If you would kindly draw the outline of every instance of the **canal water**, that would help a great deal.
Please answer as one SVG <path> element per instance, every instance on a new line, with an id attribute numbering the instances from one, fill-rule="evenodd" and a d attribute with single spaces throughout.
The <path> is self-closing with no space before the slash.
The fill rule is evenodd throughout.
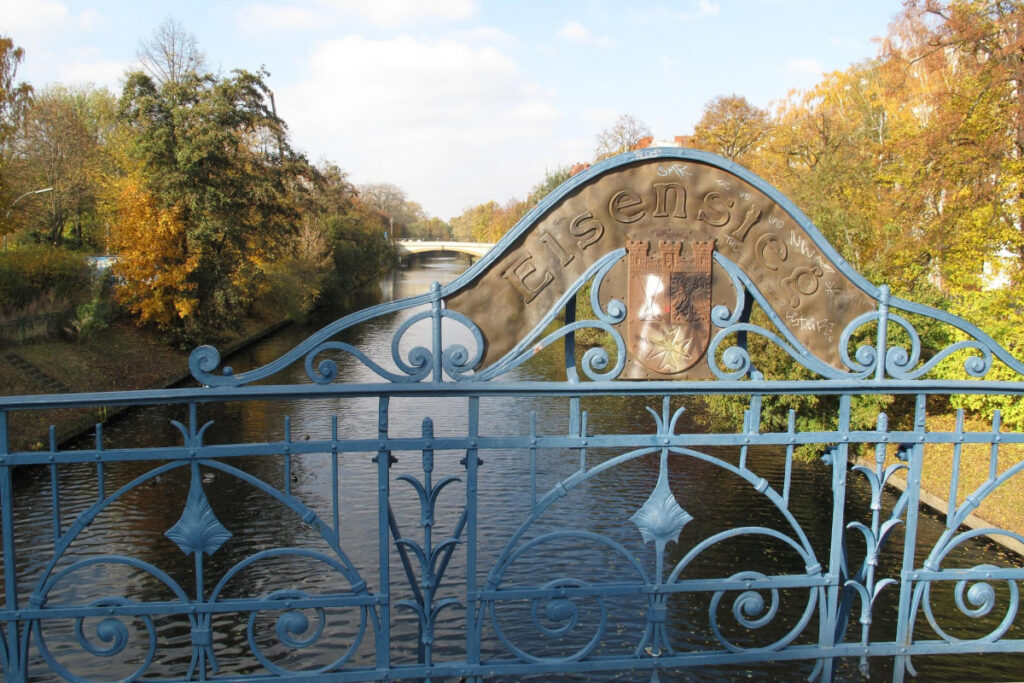
<path id="1" fill-rule="evenodd" d="M 351 665 L 373 666 L 373 630 L 357 609 L 314 614 L 296 636 L 309 637 L 307 647 L 283 648 L 275 615 L 216 615 L 214 649 L 220 673 L 263 672 L 252 655 L 249 630 L 264 655 L 283 668 L 306 671 L 329 663 L 351 648 Z M 194 585 L 194 561 L 164 535 L 179 520 L 189 488 L 187 467 L 136 488 L 94 522 L 69 551 L 69 559 L 99 552 L 133 556 L 160 568 L 184 586 Z M 199 408 L 199 422 L 211 421 L 205 443 L 263 442 L 284 438 L 287 417 L 292 440 L 328 437 L 335 419 L 342 437 L 376 437 L 378 404 L 375 399 L 229 403 Z M 205 561 L 206 591 L 237 562 L 264 547 L 324 547 L 319 537 L 287 510 L 238 478 L 204 467 L 203 484 L 214 514 L 233 537 Z M 483 656 L 507 656 L 506 643 L 535 656 L 569 656 L 593 638 L 603 609 L 609 616 L 597 653 L 631 652 L 645 624 L 645 605 L 633 596 L 577 605 L 577 627 L 555 637 L 540 636 L 529 603 L 503 605 L 486 619 Z M 536 535 L 562 528 L 577 528 L 611 538 L 653 565 L 653 544 L 644 546 L 630 518 L 650 495 L 658 476 L 658 457 L 654 454 L 612 469 L 559 501 L 531 530 Z M 685 526 L 668 559 L 673 563 L 698 541 L 724 529 L 763 524 L 787 529 L 785 520 L 772 505 L 727 471 L 699 459 L 671 458 L 669 477 L 677 501 L 695 519 Z M 480 471 L 479 581 L 530 510 L 531 463 L 526 452 L 485 452 Z M 780 591 L 780 611 L 767 627 L 754 631 L 728 625 L 734 595 L 713 606 L 708 593 L 674 599 L 669 603 L 668 631 L 679 651 L 719 648 L 710 624 L 719 621 L 723 634 L 745 647 L 770 644 L 795 627 L 808 603 L 807 591 Z M 338 461 L 341 546 L 373 590 L 378 590 L 377 468 L 370 453 L 345 456 Z M 564 539 L 524 554 L 505 576 L 503 586 L 596 572 L 603 578 L 629 575 L 629 567 L 602 545 Z M 38 634 L 55 660 L 78 676 L 107 680 L 129 675 L 147 655 L 147 625 L 140 620 L 126 624 L 128 641 L 119 657 L 107 659 L 81 646 L 74 623 L 53 622 Z M 284 470 L 281 457 L 251 457 L 234 464 L 247 473 L 290 491 L 327 521 L 334 495 L 330 457 L 317 454 L 293 458 L 291 470 Z M 18 542 L 37 549 L 17 567 L 26 598 L 53 549 L 49 491 L 49 472 L 40 470 L 21 481 L 17 508 Z M 803 563 L 784 547 L 745 535 L 703 554 L 685 578 L 728 576 L 741 571 L 804 572 Z M 823 464 L 796 462 L 793 467 L 790 509 L 823 563 L 827 562 L 831 515 L 830 471 Z M 326 592 L 339 580 L 319 564 L 294 558 L 255 564 L 227 583 L 224 595 L 269 595 L 276 591 Z M 124 594 L 147 600 L 172 599 L 158 581 L 123 567 L 95 566 L 71 575 L 51 596 L 51 603 L 98 600 Z M 562 398 L 482 400 L 480 432 L 489 435 L 526 433 L 533 420 L 542 434 L 566 433 L 569 412 Z M 106 446 L 179 444 L 182 437 L 170 420 L 188 421 L 181 407 L 157 406 L 136 410 L 104 427 Z M 467 401 L 392 399 L 390 436 L 419 436 L 424 416 L 432 417 L 437 435 L 466 433 Z M 987 655 L 914 660 L 923 681 L 1019 680 L 1021 659 Z M 655 397 L 608 397 L 584 401 L 589 433 L 648 432 L 655 427 L 647 408 L 661 409 Z M 399 452 L 392 472 L 392 505 L 402 535 L 424 542 L 417 493 L 399 475 L 424 479 L 421 453 Z M 936 621 L 960 637 L 977 637 L 995 627 L 1010 608 L 1009 591 L 997 584 L 997 605 L 990 616 L 970 620 L 958 610 L 952 591 L 932 591 Z M 154 620 L 159 643 L 148 675 L 181 677 L 188 668 L 192 650 L 187 622 Z M 450 282 L 465 266 L 461 260 L 438 258 L 398 272 L 381 286 L 386 299 L 425 293 L 433 281 Z M 798 662 L 743 669 L 702 669 L 664 673 L 661 680 L 798 680 L 810 674 L 813 664 Z M 240 372 L 277 359 L 311 333 L 314 327 L 292 326 L 234 356 L 228 362 Z M 60 470 L 63 525 L 96 500 L 96 469 L 82 466 Z M 389 357 L 392 336 L 409 314 L 400 313 L 365 323 L 342 337 L 375 358 Z M 441 612 L 432 654 L 436 661 L 459 657 L 464 648 L 466 613 L 461 605 Z M 393 609 L 392 661 L 414 663 L 417 656 L 417 621 L 411 610 Z M 440 492 L 432 533 L 435 544 L 456 529 L 466 496 L 457 482 Z M 544 492 L 578 469 L 578 453 L 540 452 L 535 468 L 539 491 Z M 961 550 L 956 566 L 1019 565 L 1021 558 L 980 542 Z M 782 454 L 762 449 L 748 454 L 748 467 L 781 491 L 786 470 Z M 517 370 L 508 379 L 564 379 L 560 353 L 552 349 Z M 861 477 L 851 474 L 847 500 L 848 520 L 870 521 L 870 491 Z M 894 637 L 896 588 L 889 588 L 873 615 L 872 638 Z M 454 552 L 438 597 L 460 599 L 467 559 L 462 548 Z M 463 452 L 437 452 L 432 475 L 435 484 L 447 475 L 464 479 Z M 336 356 L 343 382 L 375 381 L 379 378 L 349 355 Z M 105 471 L 108 492 L 145 472 L 152 464 L 130 463 Z M 897 530 L 881 560 L 881 576 L 898 574 L 903 531 Z M 944 529 L 937 515 L 923 514 L 919 535 L 922 556 Z M 411 598 L 397 553 L 391 552 L 392 602 Z M 698 431 L 699 400 L 673 402 L 672 409 L 686 408 L 676 432 Z M 95 651 L 107 646 L 99 624 L 85 622 L 81 633 Z M 271 379 L 275 383 L 309 382 L 301 362 Z M 857 661 L 842 661 L 836 680 L 862 680 Z M 872 660 L 872 678 L 890 678 L 892 662 Z M 539 619 L 551 634 L 562 627 L 557 608 Z M 36 681 L 52 678 L 38 656 L 32 666 Z M 735 464 L 739 452 L 709 449 L 708 454 Z M 614 454 L 595 450 L 587 454 L 590 466 Z M 847 637 L 857 641 L 860 631 L 855 618 Z M 923 619 L 917 626 L 922 635 L 933 635 Z M 890 511 L 896 499 L 887 495 L 883 510 Z M 817 619 L 807 628 L 813 641 Z M 850 564 L 860 562 L 856 546 Z M 1024 636 L 1017 627 L 1007 637 Z"/>

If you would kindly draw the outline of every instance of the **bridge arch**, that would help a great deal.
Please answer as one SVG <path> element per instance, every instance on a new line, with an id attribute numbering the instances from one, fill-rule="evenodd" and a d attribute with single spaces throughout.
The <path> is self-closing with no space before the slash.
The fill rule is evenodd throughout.
<path id="1" fill-rule="evenodd" d="M 473 263 L 490 251 L 494 244 L 488 243 L 457 241 L 425 240 L 406 239 L 395 241 L 399 258 L 403 263 L 407 263 L 414 255 L 433 253 L 455 253 L 467 255 Z"/>

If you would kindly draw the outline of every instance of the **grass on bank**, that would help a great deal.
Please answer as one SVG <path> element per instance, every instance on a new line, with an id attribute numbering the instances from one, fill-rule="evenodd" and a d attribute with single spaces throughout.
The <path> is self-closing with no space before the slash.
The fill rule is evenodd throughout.
<path id="1" fill-rule="evenodd" d="M 186 371 L 188 354 L 172 348 L 161 342 L 157 335 L 135 326 L 130 321 L 118 321 L 80 342 L 58 339 L 49 339 L 18 345 L 6 345 L 0 348 L 0 393 L 5 395 L 46 394 L 67 390 L 74 392 L 98 392 L 150 388 L 163 385 L 168 379 Z M 59 440 L 106 418 L 106 411 L 97 409 L 68 409 L 57 411 L 28 411 L 11 414 L 9 426 L 12 450 L 41 450 L 49 447 L 47 435 L 50 424 L 56 425 Z M 7 355 L 14 354 L 30 364 L 37 372 L 18 368 Z"/>

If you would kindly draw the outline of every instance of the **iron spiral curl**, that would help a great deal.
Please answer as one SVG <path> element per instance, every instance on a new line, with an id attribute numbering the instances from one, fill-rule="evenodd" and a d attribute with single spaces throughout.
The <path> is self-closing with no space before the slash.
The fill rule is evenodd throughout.
<path id="1" fill-rule="evenodd" d="M 993 629 L 980 637 L 967 639 L 954 636 L 942 628 L 933 612 L 931 601 L 932 582 L 925 582 L 920 588 L 921 592 L 920 597 L 926 617 L 934 632 L 947 642 L 963 642 L 967 640 L 982 642 L 993 642 L 1005 635 L 1012 625 L 1018 613 L 1020 596 L 1017 581 L 1006 578 L 1005 584 L 1008 591 L 1005 615 Z M 963 579 L 956 582 L 953 591 L 954 603 L 962 615 L 970 619 L 980 619 L 990 615 L 997 605 L 997 593 L 992 581 L 996 579 L 980 578 L 978 579 Z M 1000 569 L 994 565 L 982 564 L 972 567 L 971 571 L 983 573 Z"/>

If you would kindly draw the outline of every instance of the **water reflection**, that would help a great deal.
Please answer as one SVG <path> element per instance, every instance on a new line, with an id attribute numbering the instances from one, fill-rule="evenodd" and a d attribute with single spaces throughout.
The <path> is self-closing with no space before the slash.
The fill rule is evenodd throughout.
<path id="1" fill-rule="evenodd" d="M 186 592 L 210 594 L 219 578 L 260 549 L 274 546 L 323 551 L 326 540 L 279 500 L 249 484 L 247 475 L 291 493 L 322 519 L 331 523 L 337 493 L 340 547 L 372 592 L 380 591 L 376 452 L 339 455 L 336 464 L 330 453 L 295 455 L 287 468 L 283 456 L 231 458 L 230 468 L 200 467 L 203 488 L 216 518 L 232 535 L 216 552 L 204 558 L 205 583 L 195 586 L 195 560 L 164 534 L 180 520 L 190 489 L 190 467 L 173 468 L 131 490 L 81 534 L 62 566 L 94 552 L 120 553 L 157 567 Z M 326 666 L 351 649 L 351 664 L 373 667 L 375 638 L 362 609 L 352 607 L 303 612 L 309 629 L 325 624 L 324 637 L 303 648 L 283 647 L 278 627 L 284 610 L 263 612 L 250 623 L 248 613 L 215 614 L 213 652 L 222 673 L 259 671 L 249 644 L 249 630 L 260 652 L 278 667 L 305 670 Z M 757 524 L 788 530 L 786 516 L 723 465 L 738 463 L 737 449 L 708 447 L 697 457 L 672 456 L 668 463 L 669 484 L 680 506 L 693 517 L 669 549 L 669 568 L 700 541 L 726 529 Z M 586 481 L 529 525 L 524 541 L 566 527 L 601 535 L 637 556 L 645 573 L 654 571 L 654 544 L 644 544 L 630 518 L 650 496 L 660 473 L 658 452 L 637 457 Z M 210 421 L 206 444 L 263 443 L 282 439 L 287 427 L 293 441 L 328 438 L 336 426 L 341 438 L 375 438 L 379 403 L 374 399 L 327 399 L 315 401 L 246 402 L 199 406 L 198 424 Z M 530 517 L 534 502 L 528 493 L 534 476 L 540 496 L 579 469 L 579 453 L 560 450 L 539 451 L 534 473 L 527 453 L 510 450 L 480 454 L 478 580 L 482 586 L 509 537 Z M 718 648 L 710 623 L 719 622 L 724 636 L 742 646 L 769 644 L 799 622 L 815 591 L 781 590 L 779 615 L 768 633 L 729 626 L 734 594 L 715 604 L 710 593 L 681 594 L 669 599 L 666 630 L 680 651 Z M 563 580 L 599 568 L 602 577 L 635 581 L 638 569 L 610 546 L 568 538 L 536 545 L 515 560 L 503 577 L 503 587 Z M 502 640 L 535 656 L 566 656 L 588 645 L 599 623 L 600 600 L 579 605 L 579 627 L 556 637 L 539 637 L 529 603 L 508 601 L 485 615 L 483 656 L 509 656 Z M 223 596 L 347 593 L 353 581 L 306 555 L 268 557 L 247 567 L 225 586 Z M 741 570 L 803 573 L 804 561 L 788 545 L 745 536 L 719 544 L 688 566 L 682 578 L 729 576 Z M 85 566 L 51 595 L 51 602 L 96 600 L 125 591 L 146 602 L 174 599 L 165 581 L 121 565 Z M 790 511 L 819 561 L 828 562 L 832 501 L 829 470 L 819 464 L 794 465 Z M 569 420 L 567 403 L 560 399 L 489 398 L 481 401 L 480 432 L 488 435 L 525 433 L 533 417 L 540 434 L 565 434 Z M 25 599 L 54 549 L 49 527 L 51 511 L 34 500 L 49 493 L 49 474 L 42 468 L 26 480 L 18 506 L 18 542 L 37 549 L 17 566 Z M 110 660 L 84 655 L 74 639 L 74 623 L 48 622 L 44 635 L 56 658 L 79 675 L 127 676 L 147 652 L 147 624 L 133 623 L 125 671 L 112 671 Z M 432 418 L 436 434 L 466 434 L 468 400 L 393 399 L 390 406 L 389 435 L 419 435 L 424 417 Z M 107 447 L 179 444 L 182 437 L 169 420 L 189 421 L 184 408 L 159 406 L 139 410 L 105 429 Z M 656 397 L 585 399 L 590 433 L 648 433 L 655 425 L 646 406 L 661 408 Z M 646 598 L 623 596 L 603 600 L 610 622 L 593 654 L 632 653 L 646 619 Z M 422 453 L 399 451 L 391 473 L 391 502 L 402 534 L 423 541 L 417 494 L 400 476 L 424 477 Z M 182 677 L 191 665 L 190 626 L 183 618 L 155 618 L 160 643 L 150 674 Z M 1014 660 L 986 655 L 982 670 L 973 657 L 915 661 L 924 680 L 999 679 L 1015 676 Z M 437 259 L 397 273 L 381 286 L 387 296 L 399 298 L 427 292 L 433 280 L 451 281 L 465 265 L 453 259 Z M 75 466 L 60 469 L 63 528 L 95 500 L 98 483 L 95 467 Z M 377 358 L 389 358 L 392 335 L 412 313 L 404 312 L 346 330 L 341 339 Z M 773 680 L 806 677 L 814 664 L 788 663 L 742 671 L 707 668 L 664 675 L 690 680 Z M 309 328 L 291 327 L 229 359 L 239 369 L 259 367 L 279 357 L 311 333 Z M 464 607 L 442 611 L 432 651 L 436 660 L 459 658 L 464 651 L 467 623 Z M 392 662 L 416 662 L 417 621 L 411 611 L 392 610 Z M 432 532 L 436 543 L 457 528 L 465 501 L 464 490 L 453 484 L 439 496 Z M 748 466 L 780 491 L 785 477 L 783 457 L 767 448 L 748 453 Z M 510 378 L 563 379 L 564 369 L 558 352 L 544 352 Z M 154 470 L 154 462 L 111 465 L 103 474 L 108 492 Z M 439 597 L 459 598 L 466 571 L 466 551 L 460 547 L 453 555 Z M 432 457 L 434 482 L 450 475 L 464 479 L 463 452 L 437 451 Z M 853 476 L 845 504 L 851 519 L 869 520 L 870 491 Z M 878 639 L 895 636 L 895 592 L 884 596 L 871 631 Z M 391 603 L 414 598 L 397 553 L 390 551 Z M 378 381 L 372 371 L 343 353 L 333 357 L 345 382 Z M 962 551 L 961 566 L 1016 563 L 1017 558 L 995 557 L 991 547 L 976 545 Z M 676 431 L 697 433 L 698 400 L 675 400 L 670 408 L 687 408 Z M 901 529 L 890 540 L 880 566 L 894 576 L 901 561 Z M 918 532 L 923 550 L 943 531 L 938 520 L 925 516 Z M 271 380 L 276 383 L 309 382 L 301 362 Z M 959 620 L 952 596 L 935 601 L 942 620 Z M 861 680 L 856 661 L 840 662 L 837 680 Z M 588 467 L 622 454 L 610 449 L 590 449 Z M 874 662 L 873 675 L 891 676 L 891 661 Z M 38 680 L 49 679 L 37 656 L 33 669 Z M 813 624 L 796 642 L 812 642 L 817 632 Z M 853 621 L 846 637 L 857 640 L 860 626 Z M 84 629 L 95 637 L 98 622 Z"/>

